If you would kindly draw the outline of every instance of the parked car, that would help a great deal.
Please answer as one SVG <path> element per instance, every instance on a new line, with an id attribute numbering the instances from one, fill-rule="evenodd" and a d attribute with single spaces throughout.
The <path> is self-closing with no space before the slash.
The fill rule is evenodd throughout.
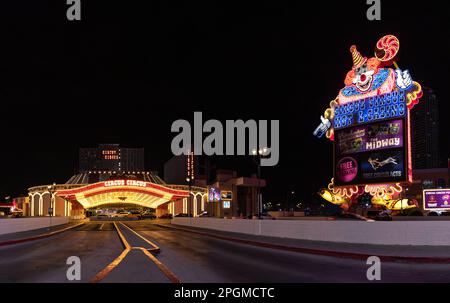
<path id="1" fill-rule="evenodd" d="M 120 211 L 116 213 L 112 216 L 114 217 L 123 218 L 123 217 L 127 217 L 129 214 L 129 212 L 125 211 Z"/>
<path id="2" fill-rule="evenodd" d="M 419 209 L 417 208 L 413 208 L 415 209 L 408 210 L 408 216 L 423 216 L 423 212 Z M 441 214 L 442 215 L 446 214 L 445 213 L 445 212 Z"/>
<path id="3" fill-rule="evenodd" d="M 19 209 L 16 209 L 11 212 L 11 216 L 12 218 L 16 218 L 23 217 L 23 210 Z"/>
<path id="4" fill-rule="evenodd" d="M 272 216 L 268 213 L 260 213 L 258 216 L 259 219 L 266 219 L 275 220 L 276 218 Z"/>
<path id="5" fill-rule="evenodd" d="M 160 219 L 172 219 L 172 214 L 166 213 L 167 214 L 163 214 L 158 217 Z"/>
<path id="6" fill-rule="evenodd" d="M 98 219 L 105 219 L 109 218 L 109 216 L 105 214 L 97 214 L 96 217 Z"/>
<path id="7" fill-rule="evenodd" d="M 376 210 L 372 210 L 367 212 L 367 217 L 374 220 L 379 221 L 392 221 L 392 216 L 386 211 Z"/>
<path id="8" fill-rule="evenodd" d="M 179 213 L 174 216 L 175 217 L 188 217 L 193 216 L 186 213 Z"/>
<path id="9" fill-rule="evenodd" d="M 360 215 L 352 213 L 346 212 L 337 216 L 338 219 L 351 220 L 363 220 L 361 221 L 374 220 L 372 219 L 368 219 Z"/>
<path id="10" fill-rule="evenodd" d="M 208 212 L 206 211 L 205 211 L 201 213 L 197 216 L 200 217 L 209 217 L 210 216 Z"/>
<path id="11" fill-rule="evenodd" d="M 141 219 L 141 213 L 138 211 L 131 211 L 124 217 L 129 218 L 134 218 Z"/>
<path id="12" fill-rule="evenodd" d="M 153 213 L 155 212 L 150 212 L 146 211 L 142 213 L 141 216 L 142 219 L 155 219 L 157 218 L 155 214 Z"/>

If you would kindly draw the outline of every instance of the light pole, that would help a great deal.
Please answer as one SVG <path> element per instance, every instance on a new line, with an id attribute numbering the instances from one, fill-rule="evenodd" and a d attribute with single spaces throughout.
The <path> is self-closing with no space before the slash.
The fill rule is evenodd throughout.
<path id="1" fill-rule="evenodd" d="M 50 222 L 48 230 L 50 230 L 52 226 L 52 219 L 54 208 L 53 206 L 54 202 L 54 198 L 53 194 L 55 190 L 56 184 L 56 183 L 51 184 L 53 185 L 48 185 L 48 190 L 50 194 L 50 206 L 48 210 L 48 211 Z"/>
<path id="2" fill-rule="evenodd" d="M 188 209 L 189 225 L 192 225 L 192 221 L 191 216 L 192 218 L 191 211 L 192 203 L 191 199 L 191 195 L 192 179 L 189 177 L 187 177 L 186 180 L 188 183 L 188 189 L 189 193 L 188 202 Z"/>
<path id="3" fill-rule="evenodd" d="M 189 150 L 188 149 L 187 162 L 187 174 L 186 181 L 188 182 L 189 190 L 188 209 L 188 215 L 190 224 L 191 226 L 192 206 L 191 194 L 192 186 L 192 182 L 194 178 L 194 153 Z"/>
<path id="4" fill-rule="evenodd" d="M 188 214 L 190 217 L 191 213 L 191 203 L 192 205 L 191 200 L 191 195 L 192 181 L 190 177 L 187 177 L 186 180 L 188 183 L 189 198 L 188 201 Z"/>
<path id="5" fill-rule="evenodd" d="M 257 171 L 257 176 L 258 180 L 257 187 L 257 214 L 259 218 L 261 211 L 262 213 L 262 200 L 260 192 L 261 167 L 261 158 L 268 154 L 268 149 L 267 147 L 263 147 L 258 150 L 256 148 L 252 149 L 252 155 L 254 156 L 254 160 L 257 165 L 258 170 Z"/>
<path id="6" fill-rule="evenodd" d="M 286 196 L 286 201 L 287 211 L 290 212 L 290 208 L 289 195 L 290 193 L 292 196 L 296 193 L 295 192 L 294 190 L 289 190 L 291 191 L 287 191 Z"/>

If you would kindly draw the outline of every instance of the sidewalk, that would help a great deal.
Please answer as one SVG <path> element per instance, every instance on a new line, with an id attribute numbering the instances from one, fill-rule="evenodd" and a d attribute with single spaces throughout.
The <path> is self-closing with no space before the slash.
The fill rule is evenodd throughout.
<path id="1" fill-rule="evenodd" d="M 5 234 L 0 235 L 0 247 L 3 246 L 8 245 L 35 240 L 51 236 L 60 233 L 64 231 L 75 227 L 86 221 L 80 220 L 75 220 L 77 221 L 72 221 L 66 224 L 59 225 L 53 226 L 50 228 L 43 228 L 32 230 L 20 232 Z"/>
<path id="2" fill-rule="evenodd" d="M 224 240 L 236 242 L 256 246 L 295 252 L 327 256 L 357 259 L 366 259 L 370 256 L 378 256 L 381 260 L 388 261 L 397 261 L 421 263 L 450 263 L 450 247 L 446 246 L 417 246 L 395 245 L 378 245 L 328 242 L 283 238 L 279 238 L 229 232 L 177 225 L 169 224 L 156 224 L 162 227 L 176 229 L 203 235 Z"/>

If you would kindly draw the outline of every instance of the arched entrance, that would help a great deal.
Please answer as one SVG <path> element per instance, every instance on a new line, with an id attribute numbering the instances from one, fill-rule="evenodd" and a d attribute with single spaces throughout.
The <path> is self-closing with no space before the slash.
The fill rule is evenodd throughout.
<path id="1" fill-rule="evenodd" d="M 189 196 L 189 192 L 185 190 L 175 189 L 162 185 L 149 182 L 131 179 L 119 179 L 115 180 L 110 180 L 87 185 L 76 188 L 59 190 L 56 193 L 57 196 L 69 201 L 76 201 L 86 209 L 101 207 L 109 207 L 114 206 L 121 207 L 125 205 L 136 206 L 136 205 L 149 208 L 157 208 L 163 204 L 185 198 Z"/>

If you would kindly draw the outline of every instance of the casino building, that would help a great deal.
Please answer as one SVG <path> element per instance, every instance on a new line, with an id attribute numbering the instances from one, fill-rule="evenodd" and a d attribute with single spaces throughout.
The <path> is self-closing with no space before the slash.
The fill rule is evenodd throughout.
<path id="1" fill-rule="evenodd" d="M 169 184 L 154 172 L 144 170 L 144 149 L 123 148 L 117 144 L 104 144 L 94 148 L 82 148 L 79 152 L 80 163 L 78 173 L 69 178 L 66 183 L 35 186 L 28 189 L 29 195 L 29 204 L 25 216 L 67 216 L 73 219 L 85 218 L 86 210 L 101 208 L 155 208 L 157 216 L 167 213 L 174 215 L 181 213 L 197 216 L 206 211 L 216 217 L 247 215 L 256 213 L 257 205 L 257 188 L 265 185 L 264 180 L 259 180 L 254 177 L 250 178 L 238 177 L 235 172 L 217 174 L 217 180 L 214 184 L 214 190 L 220 192 L 222 187 L 226 194 L 222 202 L 222 197 L 212 200 L 208 196 L 208 190 L 212 186 L 207 186 L 207 182 L 192 171 L 188 173 L 192 178 L 193 182 L 178 184 Z M 172 170 L 186 176 L 186 166 L 193 167 L 193 162 L 184 163 L 184 161 L 195 161 L 190 157 L 181 157 L 178 166 L 172 166 Z"/>

